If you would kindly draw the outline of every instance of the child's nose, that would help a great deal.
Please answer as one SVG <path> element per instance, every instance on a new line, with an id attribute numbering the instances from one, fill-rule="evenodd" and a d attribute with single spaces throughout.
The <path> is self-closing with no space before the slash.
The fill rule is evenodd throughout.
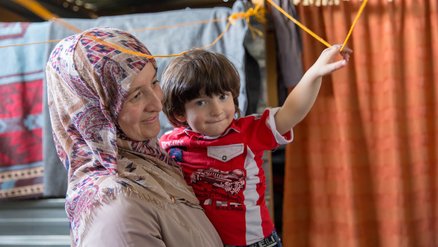
<path id="1" fill-rule="evenodd" d="M 222 111 L 221 105 L 218 102 L 214 101 L 211 105 L 210 111 L 211 115 L 216 116 L 216 115 L 220 115 Z"/>

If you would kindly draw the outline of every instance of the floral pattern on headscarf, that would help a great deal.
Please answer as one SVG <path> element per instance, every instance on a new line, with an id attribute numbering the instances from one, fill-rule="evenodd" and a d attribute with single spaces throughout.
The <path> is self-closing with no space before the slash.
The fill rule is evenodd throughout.
<path id="1" fill-rule="evenodd" d="M 198 202 L 193 193 L 185 183 L 180 170 L 159 146 L 156 138 L 140 142 L 129 139 L 118 127 L 117 119 L 130 86 L 134 79 L 147 63 L 152 63 L 156 69 L 155 60 L 122 52 L 103 44 L 99 40 L 114 44 L 127 49 L 145 54 L 150 54 L 147 48 L 132 35 L 121 30 L 109 28 L 95 28 L 66 38 L 59 42 L 50 55 L 46 70 L 49 108 L 55 145 L 59 156 L 68 171 L 69 183 L 66 200 L 66 210 L 71 223 L 73 245 L 80 245 L 81 237 L 85 232 L 87 223 L 93 209 L 112 200 L 122 193 L 126 196 L 135 196 L 158 203 L 170 203 L 175 198 L 179 198 L 196 206 Z"/>

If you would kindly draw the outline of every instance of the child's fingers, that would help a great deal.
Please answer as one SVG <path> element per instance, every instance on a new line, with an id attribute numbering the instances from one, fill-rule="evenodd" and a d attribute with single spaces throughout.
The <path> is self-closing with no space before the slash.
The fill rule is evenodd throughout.
<path id="1" fill-rule="evenodd" d="M 313 67 L 317 70 L 319 70 L 319 74 L 321 75 L 325 75 L 333 72 L 345 66 L 348 62 L 352 51 L 350 48 L 346 47 L 340 52 L 341 45 L 337 44 L 325 49 L 315 63 Z M 344 58 L 341 60 L 333 61 L 336 55 L 337 55 L 339 54 Z"/>
<path id="2" fill-rule="evenodd" d="M 340 52 L 341 56 L 345 59 L 343 60 L 349 61 L 349 59 L 351 55 L 353 52 L 350 48 L 346 47 L 343 47 L 345 48 L 341 51 Z"/>
<path id="3" fill-rule="evenodd" d="M 340 50 L 342 46 L 343 45 L 337 44 L 335 44 L 325 50 L 325 52 L 329 52 L 330 53 L 330 57 L 334 56 L 335 54 L 339 52 L 340 54 L 344 59 L 344 60 L 348 61 L 350 57 L 353 52 L 351 48 L 345 47 L 344 47 L 341 52 Z"/>
<path id="4" fill-rule="evenodd" d="M 336 45 L 334 45 L 330 47 L 325 49 L 321 54 L 320 57 L 317 62 L 321 64 L 326 64 L 330 62 L 335 56 L 339 52 L 340 46 Z"/>
<path id="5" fill-rule="evenodd" d="M 331 73 L 343 67 L 347 64 L 347 61 L 345 60 L 341 60 L 337 61 L 329 64 L 328 63 L 326 67 L 327 71 L 324 73 L 327 74 Z"/>
<path id="6" fill-rule="evenodd" d="M 339 45 L 334 45 L 330 47 L 325 49 L 323 52 L 324 53 L 329 53 L 331 56 L 335 54 L 340 50 L 341 46 Z"/>

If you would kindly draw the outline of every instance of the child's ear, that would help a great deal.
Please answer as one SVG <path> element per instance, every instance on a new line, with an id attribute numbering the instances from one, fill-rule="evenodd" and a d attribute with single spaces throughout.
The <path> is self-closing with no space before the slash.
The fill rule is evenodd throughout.
<path id="1" fill-rule="evenodd" d="M 187 119 L 186 119 L 185 115 L 176 115 L 175 118 L 177 120 L 181 123 L 185 123 Z"/>

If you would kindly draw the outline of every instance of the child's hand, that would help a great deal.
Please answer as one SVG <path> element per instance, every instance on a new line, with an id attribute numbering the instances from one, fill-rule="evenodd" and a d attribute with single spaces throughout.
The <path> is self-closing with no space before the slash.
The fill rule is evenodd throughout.
<path id="1" fill-rule="evenodd" d="M 312 66 L 309 70 L 311 70 L 318 76 L 323 76 L 331 73 L 345 66 L 349 60 L 352 50 L 346 47 L 340 52 L 339 51 L 340 47 L 342 46 L 338 44 L 330 47 L 326 49 L 322 52 L 320 56 L 317 60 Z M 332 60 L 336 54 L 340 54 L 343 58 L 342 60 L 337 60 L 339 61 L 332 62 Z"/>

